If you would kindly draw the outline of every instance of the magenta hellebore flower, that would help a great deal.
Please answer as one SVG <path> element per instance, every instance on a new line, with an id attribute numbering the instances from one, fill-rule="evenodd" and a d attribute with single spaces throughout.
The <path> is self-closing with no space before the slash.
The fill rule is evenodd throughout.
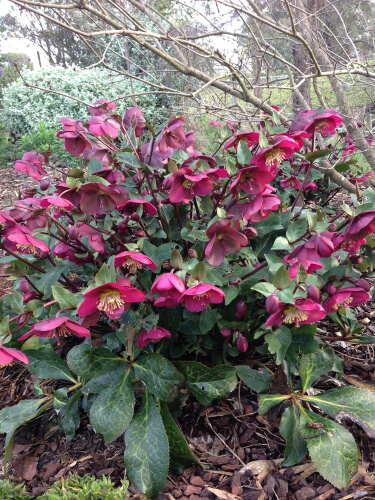
<path id="1" fill-rule="evenodd" d="M 223 302 L 225 295 L 223 291 L 213 285 L 205 283 L 200 283 L 187 289 L 181 296 L 178 303 L 184 302 L 185 307 L 191 312 L 200 312 L 204 309 L 210 304 L 219 304 Z"/>
<path id="2" fill-rule="evenodd" d="M 237 148 L 239 142 L 244 141 L 250 149 L 254 144 L 255 144 L 259 142 L 259 132 L 247 131 L 243 131 L 245 132 L 241 132 L 234 134 L 234 136 L 225 144 L 223 149 L 226 150 L 232 148 Z"/>
<path id="3" fill-rule="evenodd" d="M 297 327 L 301 324 L 307 324 L 314 323 L 322 319 L 327 314 L 321 305 L 309 299 L 301 298 L 297 298 L 294 305 L 281 303 L 280 304 L 276 312 L 272 314 L 266 321 L 265 326 L 268 327 L 275 325 L 275 324 L 280 325 L 283 323 L 290 324 L 294 323 Z"/>
<path id="4" fill-rule="evenodd" d="M 88 316 L 98 311 L 98 310 L 106 314 L 110 319 L 119 319 L 123 313 L 130 308 L 130 304 L 143 301 L 145 297 L 144 293 L 136 288 L 131 286 L 122 285 L 118 283 L 108 283 L 92 288 L 83 294 L 84 299 L 78 310 L 78 316 Z"/>
<path id="5" fill-rule="evenodd" d="M 283 189 L 290 188 L 295 189 L 299 189 L 302 185 L 302 184 L 298 179 L 297 177 L 293 176 L 290 177 L 285 179 L 283 179 L 280 181 L 280 185 Z"/>
<path id="6" fill-rule="evenodd" d="M 260 167 L 272 168 L 276 175 L 276 168 L 285 160 L 291 157 L 296 151 L 300 149 L 300 145 L 293 139 L 285 135 L 280 135 L 269 139 L 270 145 L 261 151 L 251 159 L 251 164 L 255 164 Z"/>
<path id="7" fill-rule="evenodd" d="M 69 335 L 73 335 L 79 337 L 90 337 L 90 331 L 67 317 L 63 317 L 45 319 L 35 324 L 31 327 L 30 331 L 22 336 L 18 340 L 22 341 L 28 339 L 31 335 L 35 335 L 39 337 L 50 338 L 56 337 L 58 345 L 60 342 L 60 338 Z"/>
<path id="8" fill-rule="evenodd" d="M 142 269 L 146 267 L 153 270 L 157 269 L 156 263 L 151 259 L 145 255 L 141 253 L 129 251 L 124 251 L 115 256 L 114 264 L 116 268 L 122 267 L 127 268 L 134 274 L 137 270 Z"/>
<path id="9" fill-rule="evenodd" d="M 118 135 L 121 124 L 114 119 L 110 117 L 102 116 L 92 116 L 89 120 L 89 129 L 92 135 L 96 137 L 100 137 L 108 135 L 114 140 Z"/>
<path id="10" fill-rule="evenodd" d="M 152 285 L 151 290 L 152 293 L 156 293 L 160 295 L 160 298 L 158 298 L 154 301 L 154 305 L 157 307 L 175 308 L 181 296 L 185 290 L 185 286 L 183 282 L 179 277 L 172 273 L 164 273 L 157 278 Z"/>
<path id="11" fill-rule="evenodd" d="M 22 253 L 36 255 L 40 252 L 45 252 L 49 253 L 50 251 L 49 247 L 45 243 L 38 239 L 32 236 L 31 232 L 28 228 L 21 226 L 12 227 L 7 228 L 3 235 L 6 239 L 5 245 Z"/>
<path id="12" fill-rule="evenodd" d="M 171 333 L 167 330 L 163 328 L 158 326 L 153 326 L 150 331 L 143 329 L 139 334 L 136 345 L 140 349 L 144 348 L 147 344 L 152 343 L 156 343 L 165 338 L 171 338 Z"/>
<path id="13" fill-rule="evenodd" d="M 64 125 L 64 130 L 57 133 L 57 137 L 64 139 L 64 146 L 67 151 L 71 154 L 78 157 L 83 153 L 85 149 L 91 149 L 91 143 L 87 137 L 86 138 L 88 132 L 87 130 L 80 121 L 72 118 L 65 117 L 58 120 Z"/>
<path id="14" fill-rule="evenodd" d="M 197 195 L 200 196 L 208 195 L 212 192 L 213 188 L 212 184 L 208 176 L 204 172 L 194 173 L 190 168 L 186 167 L 180 169 L 172 175 L 172 184 L 170 190 L 170 201 L 173 203 L 184 203 L 186 204 Z"/>
<path id="15" fill-rule="evenodd" d="M 231 221 L 224 219 L 222 219 L 212 224 L 207 230 L 206 234 L 211 239 L 206 246 L 205 251 L 205 256 L 208 263 L 212 266 L 219 266 L 228 254 L 233 255 L 239 252 L 242 246 L 248 246 L 248 238 L 231 226 Z"/>
<path id="16" fill-rule="evenodd" d="M 146 123 L 146 120 L 143 115 L 140 109 L 135 107 L 128 109 L 125 113 L 123 120 L 123 124 L 127 130 L 130 126 L 132 127 L 134 136 L 138 137 L 142 136 Z"/>
<path id="17" fill-rule="evenodd" d="M 241 169 L 236 177 L 230 186 L 230 190 L 233 195 L 242 191 L 248 194 L 255 195 L 263 192 L 266 185 L 274 179 L 275 174 L 263 168 L 260 168 L 256 166 L 252 166 L 247 168 Z"/>
<path id="18" fill-rule="evenodd" d="M 369 300 L 370 296 L 364 289 L 357 287 L 349 287 L 347 288 L 342 288 L 337 290 L 330 296 L 324 301 L 323 306 L 327 314 L 334 313 L 343 308 L 353 307 L 365 303 Z"/>
<path id="19" fill-rule="evenodd" d="M 256 222 L 263 220 L 268 217 L 271 211 L 277 210 L 280 204 L 280 199 L 276 195 L 272 194 L 272 190 L 267 187 L 262 193 L 255 196 L 248 202 L 240 203 L 236 203 L 227 211 L 233 215 L 235 220 L 245 219 L 249 221 Z"/>
<path id="20" fill-rule="evenodd" d="M 314 132 L 319 133 L 324 137 L 334 135 L 336 129 L 343 121 L 342 117 L 335 111 L 331 109 L 324 109 L 322 113 L 318 114 L 318 109 L 313 110 L 303 110 L 294 120 L 289 129 L 290 132 L 304 131 L 312 135 Z"/>
<path id="21" fill-rule="evenodd" d="M 30 363 L 27 357 L 24 353 L 23 353 L 15 349 L 2 346 L 0 346 L 0 365 L 9 365 L 13 363 L 14 362 L 20 361 L 26 364 Z"/>
<path id="22" fill-rule="evenodd" d="M 85 224 L 81 224 L 79 228 L 79 236 L 84 236 L 88 237 L 88 242 L 93 249 L 94 250 L 100 253 L 105 253 L 105 242 L 103 237 L 101 233 L 94 228 L 90 226 Z"/>
<path id="23" fill-rule="evenodd" d="M 17 221 L 15 220 L 10 216 L 4 212 L 0 211 L 0 228 L 8 227 L 10 226 L 17 225 Z"/>
<path id="24" fill-rule="evenodd" d="M 42 155 L 34 151 L 24 153 L 21 160 L 17 160 L 14 166 L 17 171 L 23 173 L 27 174 L 35 180 L 39 181 L 43 175 L 48 174 L 43 168 L 44 159 Z"/>
<path id="25" fill-rule="evenodd" d="M 161 153 L 165 152 L 169 148 L 175 149 L 179 149 L 183 148 L 186 142 L 186 135 L 185 131 L 182 126 L 185 121 L 185 117 L 181 117 L 170 121 L 168 125 L 162 129 L 158 143 L 158 146 Z"/>
<path id="26" fill-rule="evenodd" d="M 356 241 L 365 238 L 370 234 L 375 232 L 375 210 L 370 210 L 368 211 L 364 211 L 353 217 L 344 233 L 346 241 Z"/>
<path id="27" fill-rule="evenodd" d="M 217 120 L 211 120 L 209 124 L 210 126 L 221 127 L 220 121 L 219 123 Z"/>
<path id="28" fill-rule="evenodd" d="M 54 196 L 45 196 L 40 199 L 40 206 L 44 208 L 48 208 L 48 207 L 52 208 L 58 212 L 71 211 L 73 210 L 74 206 L 71 202 L 66 199 L 60 197 Z"/>
<path id="29" fill-rule="evenodd" d="M 119 170 L 115 168 L 104 168 L 94 173 L 96 174 L 95 175 L 103 178 L 109 182 L 110 184 L 114 184 L 121 183 L 125 182 L 125 177 L 123 173 Z"/>
<path id="30" fill-rule="evenodd" d="M 161 152 L 158 144 L 154 144 L 150 142 L 143 145 L 141 149 L 141 161 L 146 164 L 151 166 L 154 168 L 162 168 L 167 161 L 169 157 L 173 154 L 173 149 L 168 147 L 165 151 Z"/>
<path id="31" fill-rule="evenodd" d="M 87 214 L 92 215 L 99 213 L 104 213 L 113 211 L 117 207 L 123 205 L 128 200 L 129 196 L 128 192 L 124 187 L 117 185 L 114 186 L 110 185 L 107 186 L 100 183 L 93 182 L 82 185 L 80 189 L 83 193 L 80 204 L 82 211 Z"/>
<path id="32" fill-rule="evenodd" d="M 112 102 L 110 102 L 105 99 L 99 99 L 93 103 L 93 105 L 88 107 L 88 112 L 89 110 L 90 115 L 96 116 L 100 116 L 104 114 L 108 114 L 111 111 L 116 109 L 116 104 Z"/>
<path id="33" fill-rule="evenodd" d="M 108 168 L 112 163 L 112 159 L 111 154 L 108 148 L 96 141 L 91 142 L 91 149 L 85 149 L 83 152 L 83 156 L 84 160 L 89 161 L 94 158 L 101 162 L 104 168 Z M 97 171 L 94 175 L 99 175 Z M 107 179 L 109 183 L 113 181 Z M 102 175 L 99 176 L 106 178 Z"/>
<path id="34" fill-rule="evenodd" d="M 134 198 L 129 200 L 123 205 L 119 206 L 119 210 L 122 211 L 124 215 L 129 216 L 136 212 L 141 205 L 143 210 L 142 210 L 144 214 L 151 215 L 151 216 L 156 215 L 157 211 L 156 207 L 151 203 L 142 199 Z"/>
<path id="35" fill-rule="evenodd" d="M 53 252 L 53 256 L 63 260 L 67 260 L 75 264 L 80 267 L 85 263 L 91 260 L 90 256 L 84 257 L 85 258 L 80 258 L 76 256 L 77 251 L 74 251 L 71 246 L 63 242 L 59 242 L 55 247 Z"/>

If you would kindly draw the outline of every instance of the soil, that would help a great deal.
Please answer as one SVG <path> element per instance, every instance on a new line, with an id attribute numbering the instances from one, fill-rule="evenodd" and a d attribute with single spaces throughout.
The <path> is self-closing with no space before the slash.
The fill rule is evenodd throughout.
<path id="1" fill-rule="evenodd" d="M 226 400 L 217 400 L 211 407 L 203 407 L 192 398 L 188 399 L 178 420 L 191 449 L 205 468 L 194 466 L 180 473 L 171 473 L 160 500 L 198 500 L 202 498 L 228 500 L 300 500 L 375 499 L 375 444 L 356 424 L 348 424 L 361 450 L 359 471 L 344 491 L 339 491 L 322 478 L 308 459 L 293 467 L 282 467 L 285 444 L 278 431 L 279 415 L 269 414 L 260 417 L 257 413 L 257 395 L 240 383 L 237 389 Z M 8 467 L 9 478 L 16 482 L 25 482 L 28 491 L 36 497 L 42 494 L 56 481 L 73 473 L 81 475 L 109 476 L 117 485 L 126 473 L 123 460 L 124 446 L 122 437 L 107 446 L 100 435 L 91 427 L 87 416 L 82 412 L 80 426 L 74 439 L 68 443 L 58 427 L 56 411 L 49 410 L 18 431 L 14 437 L 13 455 Z M 327 376 L 319 388 L 324 389 L 340 384 L 350 384 L 368 389 L 375 392 L 375 367 L 374 348 L 370 345 L 351 345 L 338 341 L 330 344 L 344 360 L 344 377 L 342 382 Z M 0 369 L 0 409 L 15 404 L 24 399 L 33 398 L 33 385 L 36 379 L 23 366 L 15 365 Z M 24 176 L 11 169 L 2 169 L 0 185 L 4 188 L 0 201 L 17 196 L 18 189 L 25 186 Z M 369 302 L 366 306 L 356 308 L 357 318 L 365 327 L 363 334 L 375 335 L 373 302 Z M 318 333 L 322 338 L 334 335 L 332 324 L 324 321 L 319 324 Z M 49 392 L 64 386 L 64 382 L 44 382 L 42 387 Z M 9 282 L 0 273 L 0 287 L 3 294 L 10 290 Z M 135 499 L 145 498 L 131 486 L 130 491 Z M 0 456 L 3 452 L 4 439 L 0 438 Z M 6 274 L 5 266 L 1 266 L 0 272 Z M 30 187 L 36 183 L 30 181 Z"/>

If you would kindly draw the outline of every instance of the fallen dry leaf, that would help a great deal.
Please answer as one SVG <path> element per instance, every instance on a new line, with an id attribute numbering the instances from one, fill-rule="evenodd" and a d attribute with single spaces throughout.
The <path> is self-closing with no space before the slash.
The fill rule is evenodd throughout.
<path id="1" fill-rule="evenodd" d="M 39 459 L 38 457 L 32 457 L 26 456 L 24 460 L 22 476 L 23 479 L 29 481 L 35 477 L 37 471 L 37 467 Z"/>
<path id="2" fill-rule="evenodd" d="M 215 496 L 221 500 L 241 500 L 241 497 L 238 496 L 222 490 L 209 487 L 207 487 L 207 490 L 214 494 Z"/>
<path id="3" fill-rule="evenodd" d="M 240 474 L 244 474 L 247 470 L 249 470 L 255 475 L 263 474 L 270 471 L 274 469 L 276 465 L 280 464 L 285 459 L 278 459 L 273 461 L 271 460 L 258 460 L 247 463 L 247 464 L 239 470 Z"/>

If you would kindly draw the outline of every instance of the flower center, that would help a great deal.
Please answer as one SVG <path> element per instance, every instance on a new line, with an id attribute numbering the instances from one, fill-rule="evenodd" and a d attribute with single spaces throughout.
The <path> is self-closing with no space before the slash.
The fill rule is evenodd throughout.
<path id="1" fill-rule="evenodd" d="M 315 132 L 320 132 L 320 133 L 327 129 L 329 129 L 329 124 L 327 120 L 325 119 L 320 119 L 315 122 Z"/>
<path id="2" fill-rule="evenodd" d="M 286 155 L 284 151 L 280 148 L 276 147 L 266 153 L 266 166 L 271 166 L 278 165 L 283 162 L 286 157 Z"/>
<path id="3" fill-rule="evenodd" d="M 335 304 L 332 308 L 333 309 L 336 311 L 340 309 L 349 307 L 349 306 L 353 300 L 353 297 L 348 297 L 342 301 Z"/>
<path id="4" fill-rule="evenodd" d="M 101 311 L 114 311 L 121 308 L 125 302 L 121 297 L 119 292 L 115 290 L 108 290 L 100 294 L 100 298 L 97 303 L 97 308 Z"/>
<path id="5" fill-rule="evenodd" d="M 133 266 L 138 269 L 142 269 L 143 268 L 143 264 L 141 262 L 137 261 L 131 257 L 127 257 L 122 266 L 126 268 L 132 268 Z"/>
<path id="6" fill-rule="evenodd" d="M 190 180 L 186 179 L 185 179 L 182 185 L 183 188 L 188 189 L 194 186 L 195 184 L 196 183 Z"/>
<path id="7" fill-rule="evenodd" d="M 195 295 L 193 298 L 194 299 L 201 300 L 205 300 L 209 298 L 209 293 L 207 292 L 204 293 Z"/>
<path id="8" fill-rule="evenodd" d="M 29 253 L 31 253 L 35 255 L 38 253 L 38 250 L 34 245 L 30 244 L 23 244 L 17 243 L 16 246 L 16 248 L 22 252 Z"/>
<path id="9" fill-rule="evenodd" d="M 50 206 L 49 204 L 49 208 L 53 208 L 52 209 L 64 212 L 68 211 L 65 209 L 67 208 L 61 207 L 63 206 L 55 205 L 51 204 Z"/>
<path id="10" fill-rule="evenodd" d="M 288 305 L 284 310 L 284 323 L 290 324 L 294 322 L 295 322 L 297 326 L 301 321 L 305 321 L 308 317 L 308 315 L 306 312 L 299 309 L 292 305 Z"/>

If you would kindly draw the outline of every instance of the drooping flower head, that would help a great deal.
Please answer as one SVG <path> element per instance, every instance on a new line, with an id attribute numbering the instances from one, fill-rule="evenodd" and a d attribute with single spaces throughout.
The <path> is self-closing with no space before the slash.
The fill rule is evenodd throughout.
<path id="1" fill-rule="evenodd" d="M 332 295 L 327 298 L 323 304 L 323 308 L 324 308 L 327 314 L 336 312 L 343 308 L 353 307 L 365 303 L 369 300 L 370 296 L 365 290 L 359 287 L 348 287 L 336 290 Z"/>
<path id="2" fill-rule="evenodd" d="M 156 215 L 157 211 L 156 207 L 151 203 L 143 199 L 133 198 L 127 201 L 124 205 L 119 206 L 119 210 L 123 212 L 124 215 L 130 216 L 134 213 L 141 207 L 143 213 L 151 216 Z"/>
<path id="3" fill-rule="evenodd" d="M 20 337 L 18 340 L 22 341 L 28 339 L 31 335 L 35 335 L 39 337 L 50 338 L 56 338 L 59 345 L 60 341 L 60 338 L 69 335 L 73 335 L 77 337 L 83 337 L 90 338 L 90 331 L 67 317 L 62 316 L 57 318 L 45 319 L 33 325 L 29 332 Z"/>
<path id="4" fill-rule="evenodd" d="M 91 141 L 91 149 L 85 149 L 83 152 L 83 156 L 84 160 L 88 162 L 94 158 L 98 160 L 103 166 L 103 167 L 107 168 L 111 165 L 113 161 L 110 150 L 102 144 L 97 141 Z M 96 172 L 95 175 L 99 175 L 105 178 L 104 176 L 99 174 L 99 172 Z M 109 178 L 107 182 L 112 182 Z"/>
<path id="5" fill-rule="evenodd" d="M 240 203 L 236 203 L 231 207 L 229 208 L 228 212 L 233 215 L 235 220 L 239 220 L 242 219 L 253 222 L 257 222 L 265 219 L 270 215 L 271 211 L 277 210 L 280 204 L 280 200 L 276 195 L 272 194 L 272 189 L 266 186 L 265 190 L 261 193 L 253 197 L 248 201 Z"/>
<path id="6" fill-rule="evenodd" d="M 103 116 L 92 116 L 89 121 L 89 127 L 90 133 L 96 137 L 101 137 L 107 135 L 113 139 L 114 139 L 118 136 L 119 130 L 121 126 L 119 122 L 112 118 L 108 117 L 101 115 Z"/>
<path id="7" fill-rule="evenodd" d="M 164 273 L 157 278 L 152 285 L 151 290 L 152 293 L 156 293 L 160 295 L 160 298 L 158 298 L 154 301 L 154 305 L 157 307 L 175 308 L 181 296 L 185 290 L 185 286 L 183 282 L 179 277 L 172 273 Z"/>
<path id="8" fill-rule="evenodd" d="M 278 136 L 275 136 L 269 139 L 269 146 L 262 150 L 252 158 L 251 163 L 261 167 L 269 169 L 276 174 L 276 168 L 284 161 L 292 156 L 296 151 L 300 149 L 300 145 L 293 139 L 285 135 Z"/>
<path id="9" fill-rule="evenodd" d="M 112 102 L 110 102 L 105 99 L 99 99 L 93 103 L 93 105 L 88 107 L 88 110 L 91 116 L 100 116 L 104 114 L 107 114 L 116 109 L 116 104 Z"/>
<path id="10" fill-rule="evenodd" d="M 197 195 L 200 196 L 208 195 L 212 192 L 213 188 L 212 184 L 208 176 L 203 172 L 193 172 L 190 168 L 186 167 L 180 169 L 172 175 L 172 183 L 170 191 L 170 201 L 173 203 L 187 203 Z"/>
<path id="11" fill-rule="evenodd" d="M 58 120 L 64 125 L 64 130 L 57 133 L 57 137 L 64 139 L 64 146 L 67 151 L 71 154 L 78 157 L 83 153 L 85 149 L 91 149 L 91 145 L 90 141 L 87 137 L 87 130 L 80 121 L 72 118 L 65 117 Z"/>
<path id="12" fill-rule="evenodd" d="M 157 343 L 164 338 L 171 338 L 171 333 L 167 330 L 163 328 L 158 326 L 154 326 L 149 332 L 145 329 L 141 330 L 138 336 L 136 345 L 140 349 L 144 348 L 147 344 L 152 343 Z"/>
<path id="13" fill-rule="evenodd" d="M 142 136 L 146 123 L 146 121 L 141 111 L 138 108 L 135 107 L 128 109 L 125 113 L 123 120 L 123 125 L 128 129 L 131 125 L 135 137 L 139 137 Z"/>
<path id="14" fill-rule="evenodd" d="M 123 285 L 118 283 L 108 283 L 92 288 L 83 294 L 84 300 L 78 310 L 78 316 L 87 316 L 99 311 L 105 314 L 112 319 L 119 319 L 123 313 L 130 308 L 130 304 L 143 301 L 146 295 L 135 287 Z"/>
<path id="15" fill-rule="evenodd" d="M 60 197 L 54 196 L 45 196 L 40 199 L 40 206 L 44 208 L 52 208 L 58 217 L 62 212 L 71 211 L 74 209 L 74 205 L 68 200 Z"/>
<path id="16" fill-rule="evenodd" d="M 44 159 L 42 155 L 34 151 L 24 153 L 21 160 L 17 160 L 14 166 L 17 171 L 28 175 L 39 182 L 43 174 L 44 175 L 48 173 L 43 169 Z"/>
<path id="17" fill-rule="evenodd" d="M 256 165 L 251 167 L 241 169 L 236 177 L 230 186 L 230 190 L 232 194 L 240 193 L 242 191 L 246 193 L 251 195 L 255 195 L 263 192 L 266 185 L 274 179 L 275 174 L 266 169 L 257 167 Z"/>
<path id="18" fill-rule="evenodd" d="M 283 179 L 280 181 L 280 185 L 283 189 L 290 188 L 295 189 L 299 189 L 302 185 L 302 184 L 298 179 L 297 177 L 293 176 L 290 177 L 285 179 Z"/>
<path id="19" fill-rule="evenodd" d="M 289 324 L 294 323 L 297 327 L 301 324 L 309 324 L 314 323 L 322 319 L 327 314 L 321 305 L 309 299 L 301 298 L 295 299 L 295 304 L 288 304 L 280 303 L 276 312 L 272 314 L 267 320 L 265 324 L 266 327 L 272 326 L 276 324 L 281 325 L 282 323 Z"/>
<path id="20" fill-rule="evenodd" d="M 8 228 L 4 233 L 5 240 L 4 245 L 9 248 L 20 252 L 26 254 L 30 254 L 36 256 L 41 252 L 45 252 L 49 253 L 50 251 L 49 247 L 42 241 L 32 236 L 31 232 L 28 228 L 21 226 L 13 226 Z"/>
<path id="21" fill-rule="evenodd" d="M 180 149 L 184 147 L 186 142 L 186 135 L 185 131 L 182 126 L 185 121 L 185 117 L 181 117 L 170 121 L 168 125 L 161 130 L 158 146 L 161 153 L 165 152 L 169 148 L 176 149 Z"/>
<path id="22" fill-rule="evenodd" d="M 367 237 L 370 234 L 375 232 L 375 210 L 370 210 L 368 211 L 364 211 L 353 217 L 344 233 L 346 241 L 357 241 Z"/>
<path id="23" fill-rule="evenodd" d="M 311 135 L 314 133 L 320 133 L 324 138 L 335 134 L 335 130 L 343 121 L 342 117 L 335 111 L 331 109 L 324 109 L 323 112 L 318 114 L 319 110 L 315 109 L 313 110 L 303 110 L 294 120 L 289 128 L 290 132 L 304 131 Z"/>
<path id="24" fill-rule="evenodd" d="M 245 132 L 241 132 L 234 134 L 234 136 L 224 145 L 223 149 L 225 150 L 233 148 L 237 149 L 239 142 L 244 141 L 250 149 L 254 144 L 255 144 L 259 142 L 259 132 L 249 131 L 243 131 Z"/>
<path id="25" fill-rule="evenodd" d="M 222 219 L 210 225 L 206 232 L 207 236 L 212 239 L 208 243 L 205 249 L 205 256 L 208 263 L 213 266 L 219 266 L 224 260 L 226 255 L 232 255 L 238 253 L 242 246 L 248 246 L 248 241 L 247 237 L 231 226 L 230 220 Z"/>
<path id="26" fill-rule="evenodd" d="M 0 228 L 2 228 L 17 225 L 17 221 L 12 218 L 11 216 L 6 213 L 2 211 L 0 211 Z"/>
<path id="27" fill-rule="evenodd" d="M 206 308 L 210 304 L 219 304 L 223 302 L 225 295 L 223 291 L 213 285 L 205 283 L 200 283 L 187 289 L 182 295 L 179 300 L 179 303 L 183 302 L 186 308 L 191 312 L 200 312 Z"/>
<path id="28" fill-rule="evenodd" d="M 88 242 L 93 249 L 94 250 L 100 253 L 105 253 L 105 242 L 103 237 L 101 233 L 94 228 L 86 224 L 81 224 L 79 227 L 79 236 L 84 236 L 88 237 Z"/>
<path id="29" fill-rule="evenodd" d="M 151 259 L 145 255 L 141 253 L 129 251 L 124 251 L 115 256 L 114 264 L 116 268 L 122 267 L 127 268 L 130 272 L 134 273 L 138 270 L 147 267 L 153 270 L 157 269 L 156 263 Z"/>
<path id="30" fill-rule="evenodd" d="M 140 157 L 142 162 L 155 168 L 161 168 L 167 163 L 168 159 L 173 153 L 173 149 L 168 147 L 163 153 L 159 148 L 159 144 L 154 144 L 151 142 L 149 142 L 143 145 L 141 149 L 141 153 Z"/>
<path id="31" fill-rule="evenodd" d="M 82 185 L 80 189 L 83 193 L 80 204 L 82 211 L 87 214 L 92 215 L 100 213 L 112 212 L 116 207 L 123 205 L 128 200 L 129 195 L 126 189 L 122 186 L 105 185 L 100 183 L 93 182 Z"/>
<path id="32" fill-rule="evenodd" d="M 20 361 L 26 364 L 30 363 L 27 357 L 24 353 L 23 353 L 13 348 L 9 348 L 4 346 L 0 346 L 0 365 L 9 365 L 13 363 L 13 362 L 17 362 Z"/>

